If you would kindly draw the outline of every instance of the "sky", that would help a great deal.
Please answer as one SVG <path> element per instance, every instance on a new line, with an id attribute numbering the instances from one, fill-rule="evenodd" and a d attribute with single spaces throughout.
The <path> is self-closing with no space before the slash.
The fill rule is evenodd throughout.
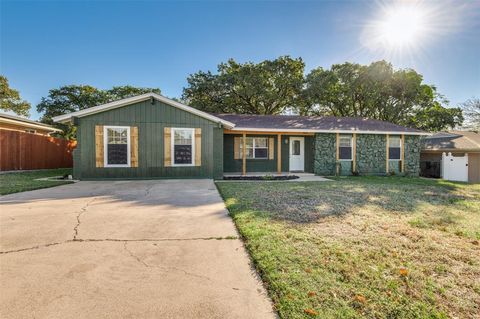
<path id="1" fill-rule="evenodd" d="M 0 73 L 7 77 L 12 87 L 20 91 L 21 96 L 32 104 L 31 119 L 40 118 L 34 107 L 53 88 L 71 84 L 86 84 L 105 89 L 119 85 L 129 85 L 160 88 L 164 96 L 180 97 L 188 75 L 201 70 L 216 71 L 218 64 L 232 58 L 240 62 L 258 62 L 284 55 L 303 58 L 307 71 L 317 67 L 329 68 L 332 64 L 350 62 L 365 64 L 382 59 L 392 62 L 395 68 L 412 68 L 423 75 L 426 83 L 434 85 L 455 106 L 474 96 L 480 96 L 480 1 L 428 1 L 414 0 L 401 2 L 413 3 L 424 12 L 422 34 L 400 49 L 372 43 L 378 34 L 377 27 L 389 12 L 395 11 L 399 1 L 130 1 L 16 1 L 0 0 Z"/>

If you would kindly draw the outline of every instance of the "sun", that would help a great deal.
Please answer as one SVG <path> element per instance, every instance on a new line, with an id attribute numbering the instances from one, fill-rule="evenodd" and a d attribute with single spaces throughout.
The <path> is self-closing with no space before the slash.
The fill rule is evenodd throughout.
<path id="1" fill-rule="evenodd" d="M 432 36 L 436 35 L 439 31 L 437 18 L 444 18 L 444 15 L 439 15 L 440 10 L 430 2 L 418 0 L 398 0 L 394 2 L 377 2 L 373 11 L 376 13 L 364 24 L 360 39 L 362 45 L 370 51 L 378 53 L 382 58 L 403 57 L 410 57 L 422 52 L 426 44 L 430 41 Z"/>
<path id="2" fill-rule="evenodd" d="M 425 15 L 421 8 L 411 5 L 405 5 L 401 6 L 396 6 L 384 11 L 385 17 L 376 23 L 375 31 L 377 39 L 381 44 L 394 48 L 416 45 L 427 31 L 426 26 L 427 23 Z"/>

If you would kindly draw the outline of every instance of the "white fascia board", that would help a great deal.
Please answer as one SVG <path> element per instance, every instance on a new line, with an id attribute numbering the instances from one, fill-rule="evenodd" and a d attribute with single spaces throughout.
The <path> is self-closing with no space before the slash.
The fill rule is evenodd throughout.
<path id="1" fill-rule="evenodd" d="M 0 118 L 0 122 L 16 125 L 21 126 L 49 131 L 54 132 L 63 132 L 62 130 L 48 125 L 36 124 L 33 123 L 20 121 L 6 118 Z"/>
<path id="2" fill-rule="evenodd" d="M 164 103 L 196 115 L 223 125 L 228 128 L 233 128 L 235 124 L 194 108 L 162 96 L 154 93 L 147 93 L 141 95 L 120 100 L 97 106 L 74 112 L 58 116 L 53 118 L 53 121 L 63 123 L 71 121 L 72 117 L 81 117 L 98 113 L 121 107 L 153 98 Z"/>
<path id="3" fill-rule="evenodd" d="M 257 128 L 246 128 L 236 127 L 230 130 L 233 131 L 246 131 L 246 132 L 250 131 L 261 132 L 276 132 L 283 133 L 281 132 L 294 133 L 333 133 L 350 134 L 354 133 L 359 134 L 377 134 L 386 135 L 384 134 L 399 135 L 403 134 L 406 135 L 419 135 L 423 136 L 430 135 L 430 133 L 424 132 L 413 132 L 391 131 L 376 131 L 354 130 L 330 130 L 308 129 L 279 129 Z"/>

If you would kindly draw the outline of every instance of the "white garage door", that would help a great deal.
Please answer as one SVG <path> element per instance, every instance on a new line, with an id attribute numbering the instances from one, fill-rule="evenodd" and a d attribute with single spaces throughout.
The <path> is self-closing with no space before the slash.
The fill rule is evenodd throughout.
<path id="1" fill-rule="evenodd" d="M 465 154 L 465 156 L 454 156 L 450 153 L 442 153 L 442 177 L 447 180 L 457 181 L 461 181 L 468 182 L 468 154 Z"/>

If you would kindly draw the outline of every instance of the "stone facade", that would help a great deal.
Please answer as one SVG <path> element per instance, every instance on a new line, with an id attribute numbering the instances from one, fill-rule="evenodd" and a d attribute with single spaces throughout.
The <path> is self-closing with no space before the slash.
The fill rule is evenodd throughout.
<path id="1" fill-rule="evenodd" d="M 335 175 L 336 169 L 336 134 L 321 133 L 319 134 L 315 134 L 315 138 L 314 167 L 314 173 L 318 175 L 323 175 L 330 176 Z"/>
<path id="2" fill-rule="evenodd" d="M 405 136 L 405 153 L 404 157 L 405 161 L 404 170 L 405 168 L 405 174 L 409 176 L 419 176 L 420 170 L 420 157 L 422 142 L 422 136 Z"/>
<path id="3" fill-rule="evenodd" d="M 361 175 L 386 175 L 386 135 L 376 134 L 357 134 L 356 143 L 356 170 Z M 317 133 L 315 137 L 314 168 L 314 174 L 329 176 L 336 174 L 337 167 L 336 158 L 336 134 L 328 133 Z M 420 161 L 421 137 L 405 135 L 405 156 L 404 173 L 400 173 L 401 161 L 389 161 L 389 170 L 393 171 L 397 174 L 404 174 L 410 176 L 418 176 L 420 169 Z M 341 161 L 339 170 L 341 175 L 352 175 L 352 166 L 351 161 Z"/>
<path id="4" fill-rule="evenodd" d="M 386 136 L 378 134 L 357 134 L 357 171 L 362 175 L 380 175 L 385 174 L 386 170 Z"/>

